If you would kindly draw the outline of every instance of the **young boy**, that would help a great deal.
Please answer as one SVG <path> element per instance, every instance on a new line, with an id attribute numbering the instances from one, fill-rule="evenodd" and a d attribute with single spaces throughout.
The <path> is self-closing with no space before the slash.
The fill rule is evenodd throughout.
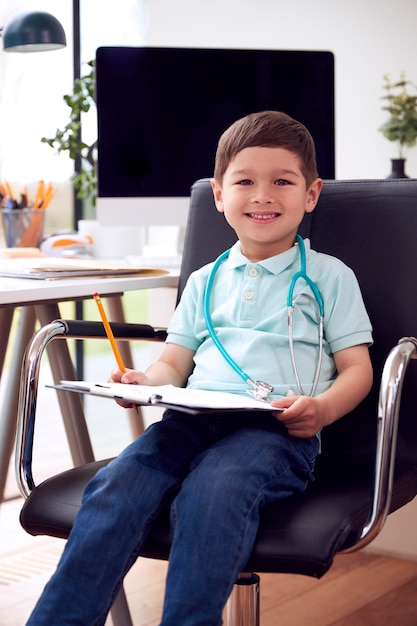
<path id="1" fill-rule="evenodd" d="M 222 135 L 218 147 L 212 185 L 216 206 L 238 235 L 238 241 L 210 278 L 209 324 L 229 356 L 254 380 L 266 381 L 274 388 L 269 399 L 281 411 L 191 416 L 171 409 L 93 479 L 86 489 L 82 506 L 58 567 L 27 624 L 38 626 L 103 624 L 125 574 L 134 563 L 160 508 L 170 502 L 173 538 L 162 619 L 162 626 L 219 626 L 225 602 L 240 571 L 244 569 L 257 534 L 260 507 L 303 490 L 312 478 L 321 429 L 352 410 L 368 394 L 373 376 L 367 347 L 372 342 L 370 325 L 354 275 L 340 260 L 310 250 L 308 242 L 296 241 L 297 229 L 305 212 L 314 211 L 323 184 L 316 171 L 314 143 L 306 127 L 282 113 L 267 110 L 238 120 Z M 207 265 L 191 276 L 173 317 L 162 357 L 145 371 L 112 372 L 112 382 L 159 385 L 168 383 L 200 389 L 213 389 L 245 394 L 248 386 L 222 354 L 208 330 L 204 312 L 204 291 L 214 264 Z M 304 242 L 306 250 L 306 269 L 310 280 L 316 284 L 324 303 L 324 333 L 321 366 L 314 396 L 310 396 L 319 358 L 318 322 L 320 317 L 314 288 L 303 278 L 296 282 L 292 299 L 295 303 L 293 330 L 294 360 L 290 355 L 287 324 L 287 295 L 293 276 L 301 270 Z"/>

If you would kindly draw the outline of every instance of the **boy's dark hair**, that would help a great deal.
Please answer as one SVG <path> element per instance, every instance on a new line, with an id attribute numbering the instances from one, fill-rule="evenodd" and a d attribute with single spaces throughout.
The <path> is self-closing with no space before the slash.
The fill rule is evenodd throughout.
<path id="1" fill-rule="evenodd" d="M 221 184 L 224 174 L 232 159 L 242 150 L 249 147 L 278 147 L 286 149 L 297 155 L 300 160 L 300 169 L 306 181 L 307 187 L 318 177 L 315 146 L 311 134 L 304 125 L 282 112 L 274 111 L 265 111 L 251 114 L 236 121 L 224 132 L 220 138 L 216 152 L 214 178 Z"/>

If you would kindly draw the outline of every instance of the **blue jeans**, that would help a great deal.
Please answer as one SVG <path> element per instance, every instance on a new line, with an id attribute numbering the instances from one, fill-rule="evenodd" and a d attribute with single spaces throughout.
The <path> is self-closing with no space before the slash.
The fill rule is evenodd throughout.
<path id="1" fill-rule="evenodd" d="M 260 507 L 302 491 L 311 478 L 318 447 L 318 438 L 300 439 L 289 436 L 282 425 L 268 413 L 215 414 L 195 416 L 168 410 L 161 421 L 152 425 L 105 468 L 99 471 L 86 488 L 82 505 L 58 567 L 45 589 L 27 624 L 33 626 L 102 625 L 124 577 L 137 558 L 155 519 L 162 507 L 170 503 L 173 538 L 161 626 L 219 626 L 224 605 L 236 579 L 247 563 L 257 534 Z"/>

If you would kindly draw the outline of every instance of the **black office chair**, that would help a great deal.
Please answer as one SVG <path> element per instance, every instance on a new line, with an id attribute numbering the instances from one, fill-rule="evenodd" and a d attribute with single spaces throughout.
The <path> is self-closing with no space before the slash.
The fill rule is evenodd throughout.
<path id="1" fill-rule="evenodd" d="M 374 329 L 374 344 L 370 350 L 376 378 L 372 391 L 357 409 L 323 431 L 323 452 L 317 463 L 316 480 L 305 492 L 264 508 L 257 541 L 245 571 L 302 574 L 319 578 L 327 572 L 336 553 L 357 550 L 368 544 L 380 531 L 388 514 L 410 501 L 417 492 L 417 370 L 414 363 L 405 373 L 410 360 L 416 358 L 417 336 L 417 244 L 417 180 L 326 181 L 317 209 L 305 218 L 299 231 L 310 239 L 314 249 L 337 256 L 353 268 L 359 280 Z M 104 336 L 101 324 L 58 320 L 40 330 L 29 347 L 23 368 L 19 413 L 18 480 L 26 500 L 21 513 L 21 524 L 30 534 L 68 537 L 85 484 L 109 460 L 99 461 L 61 473 L 36 486 L 32 478 L 31 461 L 39 364 L 43 349 L 51 339 L 78 336 Z M 208 178 L 193 184 L 179 289 L 180 293 L 190 272 L 210 260 L 234 242 L 235 235 L 215 209 Z M 238 582 L 228 604 L 228 626 L 259 624 L 258 574 L 244 574 Z M 164 512 L 157 521 L 142 554 L 147 557 L 167 560 L 170 546 L 168 514 Z M 165 335 L 148 327 L 113 325 L 116 336 L 123 330 L 125 339 L 146 334 L 156 341 Z M 125 605 L 119 615 L 121 624 L 129 624 Z"/>

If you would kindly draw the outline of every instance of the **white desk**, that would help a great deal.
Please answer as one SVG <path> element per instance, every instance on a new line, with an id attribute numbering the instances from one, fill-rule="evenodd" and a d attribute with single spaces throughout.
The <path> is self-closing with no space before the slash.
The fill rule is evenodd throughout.
<path id="1" fill-rule="evenodd" d="M 0 375 L 2 371 L 7 350 L 11 351 L 9 381 L 4 403 L 0 410 L 0 503 L 2 499 L 16 432 L 16 421 L 22 359 L 28 343 L 33 335 L 36 319 L 43 325 L 61 317 L 58 304 L 64 301 L 73 301 L 91 298 L 93 293 L 99 292 L 102 297 L 108 298 L 111 321 L 124 321 L 124 317 L 121 299 L 123 292 L 147 289 L 166 288 L 176 288 L 178 284 L 178 271 L 156 276 L 137 276 L 106 278 L 80 278 L 53 280 L 47 280 L 0 278 Z M 81 399 L 75 394 L 60 394 L 60 404 L 73 458 L 75 463 L 84 463 L 94 459 L 85 424 L 79 416 L 83 416 Z M 74 369 L 65 341 L 56 341 L 49 355 L 55 380 L 64 379 L 74 374 Z M 16 311 L 20 314 L 17 323 L 16 337 L 12 347 L 8 344 L 12 322 Z M 126 365 L 130 366 L 130 353 L 126 344 L 127 351 L 122 352 Z"/>
<path id="2" fill-rule="evenodd" d="M 176 287 L 178 283 L 178 270 L 165 275 L 149 276 L 136 276 L 105 278 L 78 278 L 51 280 L 0 278 L 0 308 L 13 308 L 24 305 L 37 305 L 48 301 L 59 302 L 67 300 L 75 300 L 87 298 L 91 298 L 94 292 L 113 294 L 129 291 L 167 287 Z"/>

